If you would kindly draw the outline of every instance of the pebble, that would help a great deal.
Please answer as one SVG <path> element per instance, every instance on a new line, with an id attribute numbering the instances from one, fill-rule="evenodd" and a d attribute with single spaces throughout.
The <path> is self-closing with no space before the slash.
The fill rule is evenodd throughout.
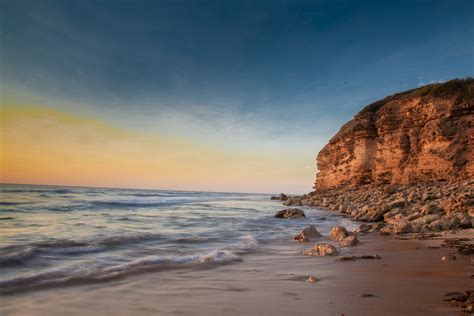
<path id="1" fill-rule="evenodd" d="M 456 256 L 452 254 L 450 254 L 448 255 L 443 256 L 442 255 L 441 260 L 446 261 L 448 261 L 457 260 Z"/>

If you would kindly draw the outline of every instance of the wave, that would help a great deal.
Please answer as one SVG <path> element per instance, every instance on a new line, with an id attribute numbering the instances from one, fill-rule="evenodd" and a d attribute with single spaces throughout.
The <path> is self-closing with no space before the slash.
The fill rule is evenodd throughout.
<path id="1" fill-rule="evenodd" d="M 182 200 L 160 201 L 147 201 L 143 202 L 131 201 L 94 201 L 88 202 L 91 204 L 97 206 L 117 208 L 143 207 L 154 207 L 167 206 L 194 202 L 197 200 L 188 200 L 180 199 Z"/>
<path id="2" fill-rule="evenodd" d="M 81 265 L 53 269 L 46 271 L 19 276 L 4 280 L 0 280 L 0 294 L 5 295 L 13 294 L 22 291 L 55 286 L 60 286 L 98 282 L 124 277 L 139 273 L 168 269 L 187 268 L 198 266 L 217 264 L 222 264 L 241 261 L 243 259 L 238 255 L 244 250 L 256 249 L 258 243 L 252 235 L 241 236 L 239 243 L 222 248 L 218 248 L 187 255 L 171 256 L 165 256 L 151 255 L 138 258 L 123 263 L 106 266 L 100 266 L 92 264 L 88 265 L 81 264 Z"/>
<path id="3" fill-rule="evenodd" d="M 119 195 L 122 195 L 127 196 L 144 197 L 169 197 L 174 195 L 167 194 L 151 193 L 123 193 Z"/>
<path id="4" fill-rule="evenodd" d="M 44 253 L 65 254 L 80 254 L 101 251 L 108 247 L 111 247 L 151 240 L 156 240 L 163 237 L 161 235 L 153 234 L 126 234 L 118 236 L 111 236 L 82 241 L 68 240 L 55 240 L 40 242 L 35 242 L 20 246 L 13 245 L 0 248 L 0 268 L 4 266 L 19 265 L 25 264 L 39 255 Z"/>
<path id="5" fill-rule="evenodd" d="M 0 201 L 0 205 L 11 206 L 17 205 L 28 204 L 32 204 L 29 202 L 10 202 Z"/>
<path id="6" fill-rule="evenodd" d="M 7 189 L 3 190 L 0 190 L 0 192 L 7 193 L 47 193 L 62 194 L 66 194 L 75 193 L 71 190 L 65 189 Z"/>

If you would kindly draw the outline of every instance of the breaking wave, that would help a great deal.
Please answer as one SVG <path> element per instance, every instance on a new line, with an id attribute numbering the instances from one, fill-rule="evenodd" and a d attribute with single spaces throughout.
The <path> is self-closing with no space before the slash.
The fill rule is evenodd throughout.
<path id="1" fill-rule="evenodd" d="M 102 207 L 117 208 L 121 208 L 144 207 L 154 207 L 167 206 L 186 203 L 194 202 L 197 200 L 187 200 L 181 199 L 183 200 L 159 201 L 147 201 L 143 202 L 131 201 L 91 201 L 90 204 L 96 206 Z"/>
<path id="2" fill-rule="evenodd" d="M 103 264 L 92 263 L 85 265 L 75 265 L 66 267 L 50 269 L 50 270 L 18 276 L 0 281 L 0 294 L 4 295 L 13 294 L 17 292 L 47 287 L 89 283 L 104 281 L 150 271 L 154 271 L 166 269 L 187 268 L 198 266 L 221 264 L 241 261 L 242 259 L 240 255 L 257 248 L 258 244 L 254 237 L 250 235 L 246 235 L 241 237 L 238 243 L 214 249 L 211 249 L 187 255 L 168 256 L 150 255 L 133 259 L 119 264 Z M 67 245 L 83 249 L 90 249 L 91 245 L 84 246 L 84 243 L 64 241 L 64 243 L 49 244 L 53 248 Z M 31 256 L 35 249 L 31 247 L 17 254 L 17 259 Z"/>

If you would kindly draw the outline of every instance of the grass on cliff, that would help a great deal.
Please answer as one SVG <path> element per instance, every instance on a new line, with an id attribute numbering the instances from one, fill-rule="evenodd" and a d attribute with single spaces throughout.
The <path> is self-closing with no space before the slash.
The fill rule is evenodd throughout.
<path id="1" fill-rule="evenodd" d="M 411 98 L 415 97 L 432 98 L 441 98 L 445 97 L 456 96 L 456 103 L 461 102 L 469 96 L 474 95 L 474 79 L 469 77 L 464 79 L 456 79 L 448 81 L 444 83 L 436 83 L 394 94 L 383 99 L 370 104 L 363 108 L 358 114 L 359 115 L 377 112 L 386 102 L 400 98 L 410 97 Z"/>

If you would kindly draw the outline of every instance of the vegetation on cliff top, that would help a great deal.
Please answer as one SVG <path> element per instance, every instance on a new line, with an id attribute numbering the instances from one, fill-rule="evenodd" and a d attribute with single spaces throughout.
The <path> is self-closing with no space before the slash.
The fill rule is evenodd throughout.
<path id="1" fill-rule="evenodd" d="M 363 108 L 357 115 L 358 116 L 371 113 L 376 113 L 383 105 L 389 101 L 397 99 L 418 97 L 429 98 L 443 98 L 451 96 L 456 96 L 456 103 L 462 102 L 467 96 L 474 94 L 474 79 L 470 77 L 463 79 L 455 79 L 442 83 L 436 83 L 427 85 L 417 88 L 394 94 L 383 99 L 370 104 Z"/>

